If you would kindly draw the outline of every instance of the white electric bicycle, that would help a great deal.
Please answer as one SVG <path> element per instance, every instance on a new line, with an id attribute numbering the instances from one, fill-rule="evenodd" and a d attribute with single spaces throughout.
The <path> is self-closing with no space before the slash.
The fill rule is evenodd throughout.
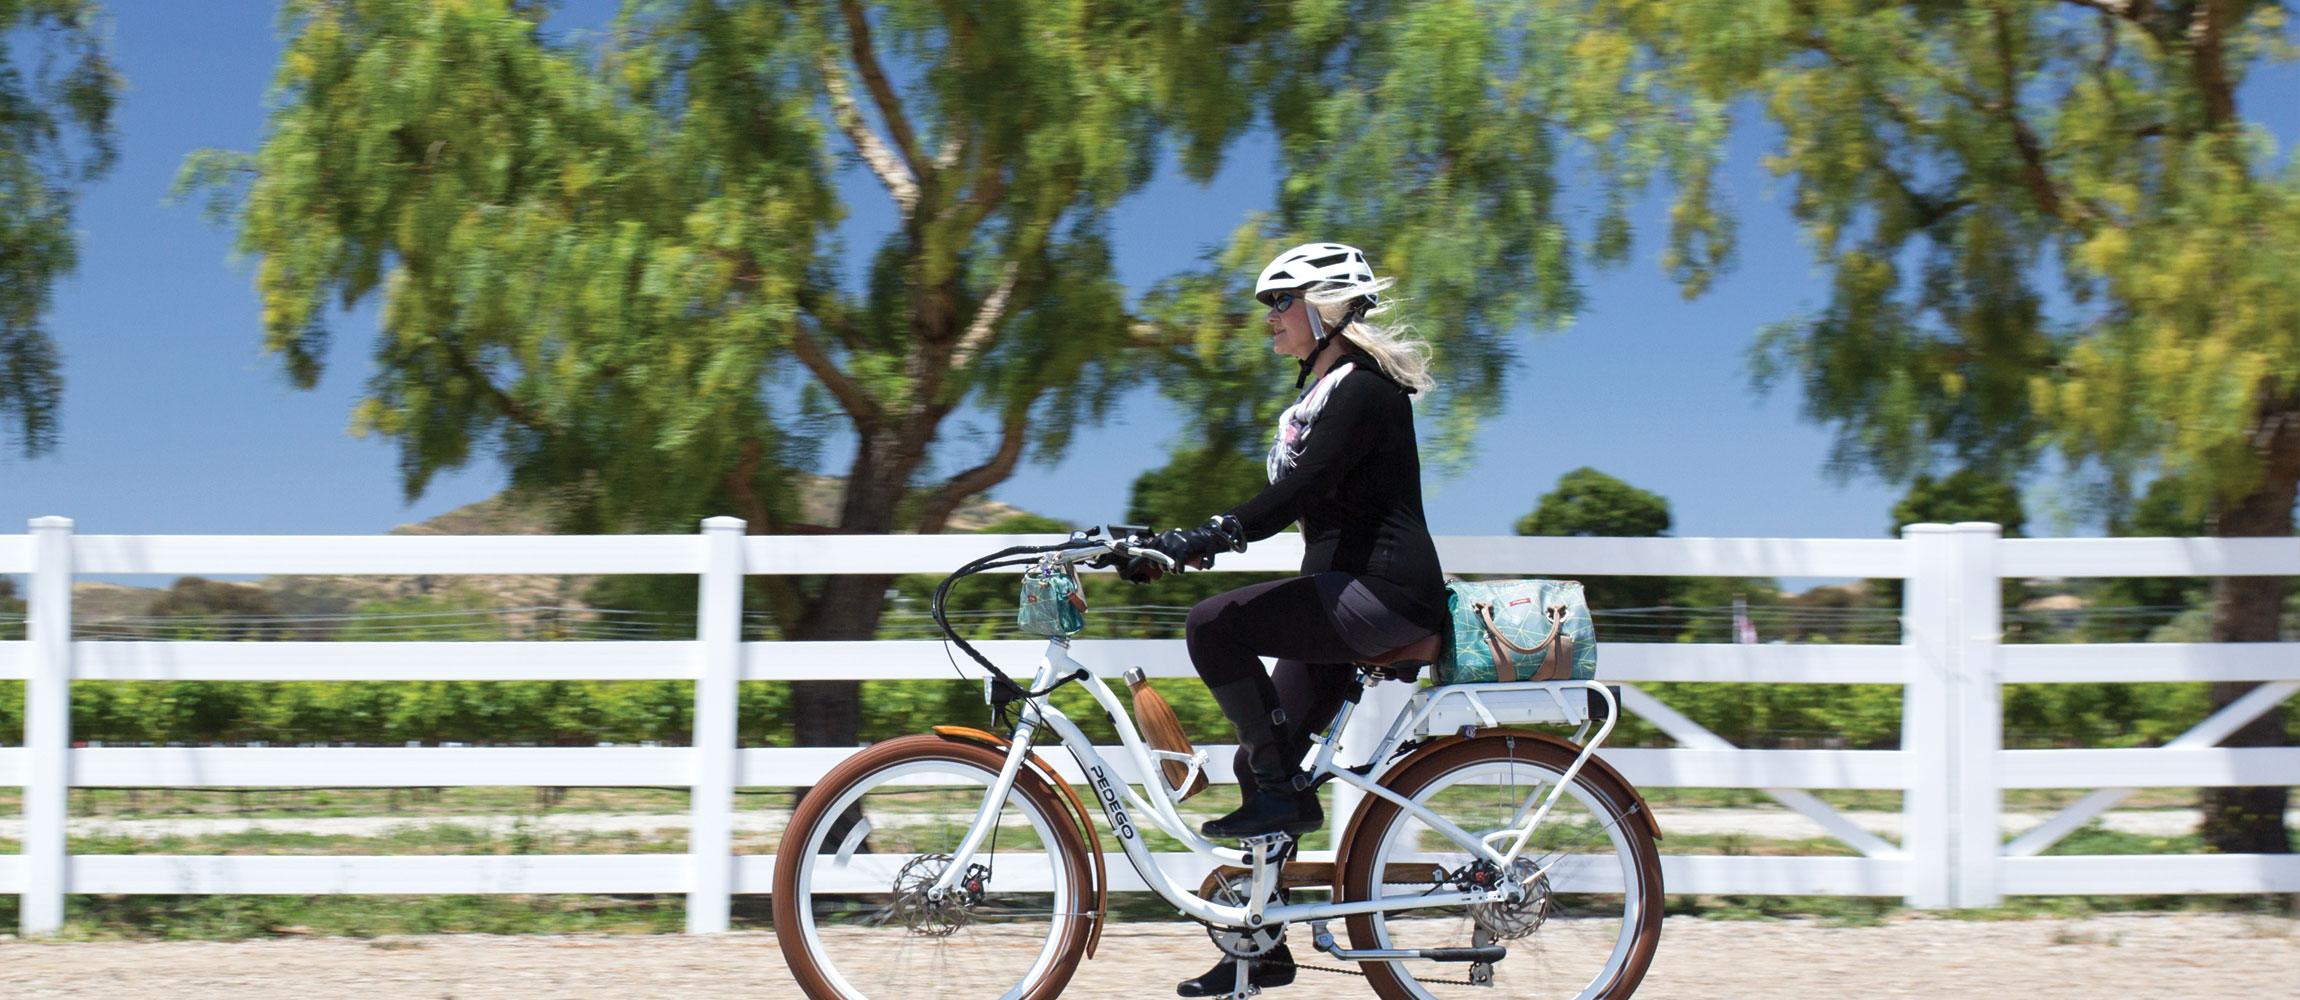
<path id="1" fill-rule="evenodd" d="M 1315 950 L 1386 997 L 1625 998 L 1635 991 L 1657 949 L 1664 907 L 1657 825 L 1638 792 L 1593 752 L 1614 728 L 1616 695 L 1593 680 L 1468 684 L 1424 688 L 1411 697 L 1365 765 L 1338 766 L 1334 746 L 1360 695 L 1397 664 L 1429 661 L 1433 640 L 1360 663 L 1363 679 L 1315 746 L 1312 781 L 1339 781 L 1365 793 L 1327 861 L 1301 851 L 1282 833 L 1229 846 L 1205 840 L 1176 808 L 1206 768 L 1203 751 L 1151 748 L 1103 678 L 1071 658 L 1068 638 L 1053 637 L 1027 685 L 1009 677 L 950 629 L 941 604 L 952 582 L 992 568 L 1035 565 L 1046 573 L 1146 556 L 1177 572 L 1140 529 L 1085 530 L 1054 546 L 1006 548 L 961 567 L 938 588 L 933 610 L 946 635 L 990 671 L 989 697 L 1012 726 L 1005 734 L 952 726 L 872 745 L 831 770 L 801 801 L 781 839 L 773 887 L 774 928 L 796 982 L 812 998 L 1055 998 L 1100 941 L 1110 883 L 1099 835 L 1084 802 L 1032 748 L 1050 731 L 1073 757 L 1125 858 L 1149 889 L 1206 930 L 1216 947 L 1240 963 L 1236 998 L 1251 995 L 1244 964 L 1273 951 L 1292 928 L 1307 928 Z M 1114 723 L 1128 767 L 1114 767 L 1046 696 L 1075 682 Z M 1579 725 L 1573 739 L 1509 727 L 1522 724 Z"/>

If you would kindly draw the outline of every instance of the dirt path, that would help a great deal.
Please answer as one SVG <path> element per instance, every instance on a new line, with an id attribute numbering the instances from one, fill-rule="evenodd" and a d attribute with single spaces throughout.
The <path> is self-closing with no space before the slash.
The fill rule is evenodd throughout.
<path id="1" fill-rule="evenodd" d="M 2300 920 L 2223 915 L 2118 915 L 2079 920 L 1973 921 L 1912 917 L 1869 928 L 1834 928 L 1803 921 L 1749 922 L 1671 918 L 1640 1000 L 1731 1000 L 1735 998 L 1959 998 L 1985 996 L 2174 1000 L 2288 998 L 2300 979 Z M 373 940 L 312 939 L 225 943 L 0 943 L 0 997 L 292 999 L 332 996 L 433 1000 L 542 997 L 795 996 L 771 934 L 711 936 L 443 936 Z M 1192 925 L 1135 925 L 1112 928 L 1097 959 L 1087 964 L 1064 996 L 1084 1000 L 1170 996 L 1170 982 L 1198 971 L 1212 951 Z M 1305 973 L 1302 982 L 1269 998 L 1370 997 L 1356 979 Z"/>
<path id="2" fill-rule="evenodd" d="M 533 816 L 487 815 L 267 818 L 199 817 L 136 819 L 75 818 L 68 821 L 72 835 L 148 839 L 167 836 L 197 837 L 250 832 L 300 833 L 315 836 L 375 837 L 403 828 L 446 825 L 485 830 L 502 837 L 521 830 L 538 834 L 595 833 L 681 833 L 690 824 L 687 814 L 585 813 L 549 813 Z M 1681 808 L 1655 810 L 1664 830 L 1699 835 L 1734 833 L 1767 838 L 1793 839 L 1828 837 L 1822 826 L 1798 813 L 1782 809 Z M 2202 815 L 2194 809 L 2114 810 L 2099 818 L 2105 828 L 2119 832 L 2173 838 L 2195 832 Z M 779 832 L 789 814 L 780 810 L 735 812 L 732 822 L 737 833 Z M 1889 837 L 1899 837 L 1903 816 L 1899 812 L 1851 811 L 1844 815 L 1861 828 Z M 2048 813 L 2007 813 L 2001 818 L 2004 832 L 2017 835 L 2046 821 Z M 0 839 L 22 839 L 21 820 L 0 817 Z M 2300 828 L 2300 809 L 2288 815 L 2288 823 Z"/>

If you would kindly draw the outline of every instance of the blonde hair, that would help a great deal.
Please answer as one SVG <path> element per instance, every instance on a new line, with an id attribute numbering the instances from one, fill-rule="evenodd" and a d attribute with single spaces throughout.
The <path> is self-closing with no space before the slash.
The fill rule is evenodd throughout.
<path id="1" fill-rule="evenodd" d="M 1375 323 L 1372 318 L 1388 313 L 1398 300 L 1383 298 L 1379 304 L 1336 332 L 1372 356 L 1384 372 L 1403 386 L 1423 394 L 1434 388 L 1435 382 L 1429 370 L 1432 350 L 1426 342 L 1414 336 L 1411 326 L 1401 323 Z M 1384 277 L 1370 282 L 1350 283 L 1329 283 L 1305 293 L 1305 299 L 1318 309 L 1323 325 L 1329 326 L 1341 320 L 1355 299 L 1387 290 L 1394 282 L 1393 278 Z"/>

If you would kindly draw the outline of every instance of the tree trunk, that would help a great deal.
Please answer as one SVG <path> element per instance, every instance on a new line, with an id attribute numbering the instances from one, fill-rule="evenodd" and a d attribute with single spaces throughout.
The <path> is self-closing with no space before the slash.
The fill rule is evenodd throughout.
<path id="1" fill-rule="evenodd" d="M 2300 485 L 2300 409 L 2270 396 L 2251 434 L 2265 466 L 2262 482 L 2249 495 L 2223 508 L 2215 515 L 2212 534 L 2225 537 L 2291 536 L 2294 526 L 2293 513 L 2296 485 Z M 2203 838 L 2220 853 L 2289 853 L 2293 848 L 2284 820 L 2289 801 L 2288 787 L 2207 788 L 2203 795 Z M 2276 575 L 2216 578 L 2213 588 L 2212 640 L 2221 643 L 2278 641 L 2285 579 Z M 2286 729 L 2281 708 L 2273 709 L 2221 742 L 2228 747 L 2275 747 L 2285 743 Z M 2257 686 L 2249 682 L 2213 682 L 2210 702 L 2216 712 Z"/>
<path id="2" fill-rule="evenodd" d="M 917 411 L 863 436 L 850 467 L 840 505 L 837 531 L 849 534 L 880 534 L 894 531 L 899 505 L 937 430 L 943 408 L 922 407 Z M 821 593 L 785 633 L 793 640 L 870 640 L 875 636 L 893 577 L 888 575 L 840 575 L 830 577 Z M 861 705 L 859 680 L 793 682 L 791 706 L 797 746 L 853 746 L 858 743 Z"/>
<path id="3" fill-rule="evenodd" d="M 831 578 L 805 620 L 787 635 L 794 640 L 868 640 L 873 638 L 884 607 L 884 596 L 893 578 L 886 576 L 840 576 Z M 791 708 L 795 722 L 794 741 L 797 746 L 855 746 L 859 741 L 860 697 L 859 680 L 793 682 Z"/>

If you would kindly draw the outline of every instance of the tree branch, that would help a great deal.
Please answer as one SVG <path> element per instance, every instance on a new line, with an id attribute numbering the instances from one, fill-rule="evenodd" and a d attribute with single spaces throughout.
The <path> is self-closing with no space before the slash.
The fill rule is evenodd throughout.
<path id="1" fill-rule="evenodd" d="M 921 340 L 919 350 L 912 355 L 910 369 L 921 403 L 938 401 L 950 374 L 962 367 L 953 360 L 961 346 L 970 351 L 965 360 L 977 359 L 995 336 L 997 315 L 990 314 L 990 304 L 997 303 L 1001 312 L 1021 267 L 1042 253 L 1048 237 L 1075 192 L 1075 177 L 1048 183 L 1050 189 L 1038 204 L 1053 206 L 1043 216 L 1013 223 L 1014 231 L 1006 253 L 1007 265 L 1001 279 L 1000 290 L 995 290 L 969 330 L 955 340 Z M 990 315 L 991 323 L 983 323 L 984 315 Z"/>
<path id="2" fill-rule="evenodd" d="M 987 174 L 975 181 L 951 219 L 951 225 L 964 232 L 971 232 L 1004 200 L 1008 182 L 1004 171 L 995 166 L 989 166 Z"/>
<path id="3" fill-rule="evenodd" d="M 2138 21 L 2138 16 L 2132 0 L 2062 0 L 2064 2 L 2099 11 L 2120 19 Z"/>
<path id="4" fill-rule="evenodd" d="M 837 301 L 835 293 L 827 293 L 813 281 L 810 274 L 810 279 L 799 284 L 794 290 L 794 303 L 821 328 L 834 336 L 839 344 L 851 352 L 862 349 L 860 334 L 842 303 Z"/>
<path id="5" fill-rule="evenodd" d="M 1155 322 L 1129 317 L 1125 322 L 1125 336 L 1128 343 L 1141 348 L 1169 350 L 1179 350 L 1193 346 L 1196 341 L 1188 331 L 1177 331 Z"/>
<path id="6" fill-rule="evenodd" d="M 963 133 L 952 136 L 938 152 L 934 160 L 934 166 L 938 173 L 949 170 L 961 160 L 965 153 L 967 144 Z"/>
<path id="7" fill-rule="evenodd" d="M 533 410 L 512 397 L 493 382 L 488 373 L 454 342 L 445 336 L 434 334 L 430 339 L 447 357 L 451 365 L 467 379 L 476 384 L 506 417 L 539 433 L 552 437 L 561 436 L 561 430 Z"/>
<path id="8" fill-rule="evenodd" d="M 1029 407 L 1025 405 L 1009 412 L 1002 424 L 1000 444 L 990 459 L 953 477 L 931 495 L 924 505 L 917 531 L 922 534 L 941 533 L 950 517 L 965 500 L 998 484 L 1012 474 L 1022 452 L 1025 441 Z"/>
<path id="9" fill-rule="evenodd" d="M 2218 132 L 2226 130 L 2236 123 L 2235 96 L 2226 70 L 2222 30 L 2235 16 L 2226 9 L 2227 0 L 2199 0 L 2192 16 L 2188 32 L 2194 77 L 2204 103 L 2207 130 Z"/>
<path id="10" fill-rule="evenodd" d="M 1009 260 L 997 285 L 983 302 L 955 350 L 950 363 L 952 368 L 964 369 L 974 362 L 995 334 L 998 325 L 1003 319 L 1020 274 L 1020 260 Z"/>
<path id="11" fill-rule="evenodd" d="M 1909 66 L 1926 76 L 1948 93 L 1980 111 L 2001 121 L 2009 128 L 2015 151 L 2020 161 L 2022 182 L 2029 190 L 2040 210 L 2058 220 L 2073 223 L 2095 222 L 2101 215 L 2093 206 L 2080 202 L 2064 202 L 2046 167 L 2046 157 L 2040 139 L 2018 112 L 2017 99 L 2010 87 L 2011 66 L 2010 29 L 2002 5 L 1995 8 L 1997 47 L 2005 62 L 2006 88 L 2001 99 L 1985 96 L 1922 57 L 1896 50 L 1896 54 Z M 1842 68 L 1852 69 L 1849 61 L 1830 50 L 1816 29 L 1808 33 L 1808 42 Z"/>
<path id="12" fill-rule="evenodd" d="M 899 100 L 876 58 L 865 11 L 856 0 L 842 0 L 841 4 L 848 27 L 849 40 L 855 63 L 897 148 L 915 177 L 927 177 L 927 163 L 920 154 L 917 141 Z"/>
<path id="13" fill-rule="evenodd" d="M 2016 71 L 2010 17 L 2001 2 L 1992 7 L 1992 20 L 2001 73 L 1998 96 L 1993 103 L 1994 109 L 2010 126 L 2015 147 L 2021 156 L 2023 180 L 2044 213 L 2055 218 L 2066 217 L 2060 194 L 2046 170 L 2041 142 L 2019 113 L 2015 79 Z"/>
<path id="14" fill-rule="evenodd" d="M 887 189 L 906 220 L 911 216 L 919 200 L 919 185 L 915 176 L 878 135 L 869 128 L 848 89 L 844 69 L 826 52 L 820 59 L 820 67 L 835 122 L 846 134 L 866 163 Z"/>
<path id="15" fill-rule="evenodd" d="M 835 365 L 803 324 L 793 324 L 792 333 L 794 351 L 813 374 L 823 382 L 857 426 L 858 430 L 866 434 L 879 423 L 882 415 L 880 407 L 844 372 Z"/>
<path id="16" fill-rule="evenodd" d="M 1804 40 L 1807 46 L 1819 52 L 1842 70 L 1854 76 L 1863 92 L 1885 109 L 1887 114 L 1913 139 L 1929 130 L 1921 114 L 1899 95 L 1878 86 L 1837 50 L 1818 31 L 1808 32 Z M 1919 217 L 1918 228 L 1926 228 L 1969 204 L 1969 200 L 1956 197 L 1942 198 L 1921 193 L 1892 165 L 1879 159 L 1874 165 L 1891 180 Z"/>

